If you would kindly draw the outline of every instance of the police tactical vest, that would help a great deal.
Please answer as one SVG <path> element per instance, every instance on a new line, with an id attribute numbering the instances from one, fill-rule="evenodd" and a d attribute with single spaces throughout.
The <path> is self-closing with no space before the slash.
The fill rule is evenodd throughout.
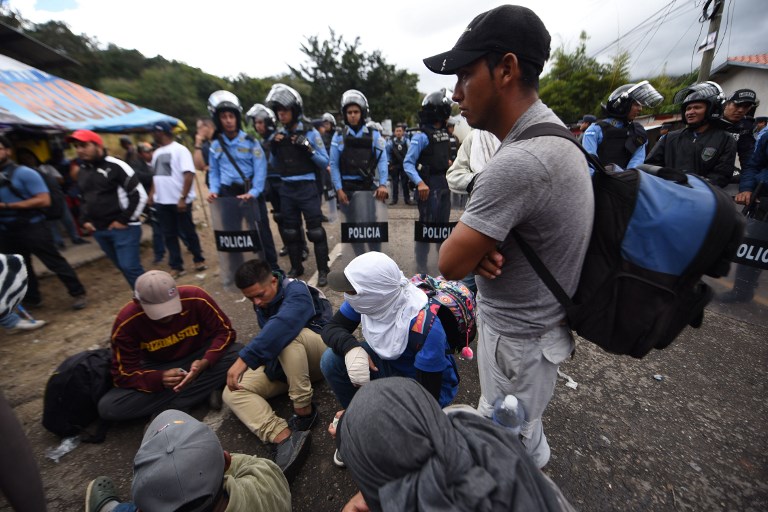
<path id="1" fill-rule="evenodd" d="M 429 142 L 427 146 L 421 153 L 417 162 L 421 165 L 422 173 L 432 175 L 436 175 L 445 174 L 449 167 L 450 154 L 451 150 L 450 145 L 450 136 L 445 129 L 436 129 L 428 127 L 424 127 L 424 133 L 427 135 Z"/>
<path id="2" fill-rule="evenodd" d="M 349 130 L 343 141 L 345 149 L 341 152 L 339 165 L 342 176 L 359 176 L 365 181 L 372 184 L 376 159 L 373 154 L 373 139 L 372 135 L 368 130 L 364 128 L 363 135 L 358 138 L 351 135 Z"/>
<path id="3" fill-rule="evenodd" d="M 407 153 L 407 146 L 404 138 L 398 139 L 393 139 L 392 144 L 391 156 L 392 155 L 391 161 L 394 166 L 399 167 L 403 166 L 404 159 Z"/>
<path id="4" fill-rule="evenodd" d="M 633 126 L 635 123 L 619 128 L 605 121 L 601 121 L 596 124 L 600 126 L 603 132 L 603 139 L 598 149 L 598 156 L 601 162 L 605 165 L 613 163 L 618 165 L 626 169 L 631 158 L 637 149 L 647 142 L 647 136 L 642 128 L 638 129 L 639 126 Z"/>
<path id="5" fill-rule="evenodd" d="M 315 166 L 311 159 L 311 155 L 305 148 L 295 145 L 290 140 L 292 136 L 296 136 L 305 135 L 305 132 L 300 130 L 285 135 L 282 140 L 278 142 L 273 139 L 271 142 L 271 147 L 276 157 L 278 170 L 282 177 L 288 177 L 299 176 L 315 172 Z"/>
<path id="6" fill-rule="evenodd" d="M 267 158 L 267 178 L 279 178 L 280 174 L 278 170 L 269 162 L 270 158 Z M 265 155 L 271 155 L 271 143 L 269 139 L 263 139 L 260 143 Z"/>

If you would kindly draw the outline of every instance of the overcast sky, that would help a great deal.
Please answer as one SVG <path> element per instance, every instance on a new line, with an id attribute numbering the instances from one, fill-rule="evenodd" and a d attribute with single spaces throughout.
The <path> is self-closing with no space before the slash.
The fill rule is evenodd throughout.
<path id="1" fill-rule="evenodd" d="M 306 60 L 299 47 L 312 35 L 328 40 L 330 27 L 350 43 L 359 36 L 363 52 L 381 50 L 386 62 L 420 75 L 419 90 L 426 93 L 444 87 L 452 89 L 453 78 L 433 74 L 424 67 L 421 59 L 451 48 L 467 24 L 475 15 L 501 4 L 497 1 L 479 0 L 408 1 L 280 0 L 219 0 L 213 1 L 181 0 L 10 0 L 9 4 L 26 18 L 38 23 L 53 19 L 67 23 L 72 30 L 127 49 L 135 48 L 148 57 L 158 55 L 183 62 L 218 76 L 235 76 L 241 73 L 260 78 L 287 73 L 289 65 L 297 66 Z M 581 30 L 590 35 L 586 51 L 592 56 L 619 38 L 621 42 L 596 56 L 606 62 L 620 49 L 631 52 L 631 77 L 639 79 L 660 74 L 664 69 L 670 74 L 683 74 L 697 67 L 701 59 L 695 48 L 706 34 L 708 24 L 698 21 L 705 0 L 518 0 L 519 4 L 532 8 L 542 19 L 552 37 L 552 50 L 561 45 L 572 51 L 576 47 Z M 714 66 L 731 56 L 768 53 L 766 0 L 726 0 Z M 633 30 L 639 24 L 657 13 L 661 20 Z"/>

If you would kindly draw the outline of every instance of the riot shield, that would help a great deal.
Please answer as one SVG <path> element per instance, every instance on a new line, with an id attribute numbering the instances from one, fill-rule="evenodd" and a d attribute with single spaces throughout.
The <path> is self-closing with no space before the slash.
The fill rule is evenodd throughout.
<path id="1" fill-rule="evenodd" d="M 235 271 L 244 261 L 252 259 L 264 259 L 263 245 L 258 225 L 260 220 L 259 208 L 256 200 L 244 201 L 235 197 L 219 197 L 210 205 L 215 242 L 218 256 L 221 280 L 224 288 L 230 291 L 236 291 L 233 280 Z"/>
<path id="2" fill-rule="evenodd" d="M 341 268 L 345 267 L 352 259 L 366 252 L 373 251 L 383 252 L 389 254 L 389 236 L 388 211 L 385 202 L 375 200 L 374 191 L 366 190 L 347 192 L 349 204 L 345 205 L 338 205 L 341 216 Z"/>
<path id="3" fill-rule="evenodd" d="M 440 245 L 447 239 L 458 221 L 462 211 L 463 201 L 452 201 L 452 194 L 448 188 L 444 176 L 432 176 L 430 180 L 429 198 L 425 201 L 417 200 L 418 219 L 414 221 L 412 236 L 413 243 L 412 262 L 399 262 L 403 271 L 407 276 L 422 272 L 435 276 L 441 275 L 438 268 L 438 257 Z"/>
<path id="4" fill-rule="evenodd" d="M 768 196 L 763 196 L 761 203 L 757 203 L 747 217 L 747 223 L 744 238 L 737 251 L 728 276 L 718 279 L 705 278 L 706 282 L 712 286 L 716 294 L 708 308 L 715 312 L 754 324 L 768 327 L 768 279 L 766 270 L 768 270 Z"/>

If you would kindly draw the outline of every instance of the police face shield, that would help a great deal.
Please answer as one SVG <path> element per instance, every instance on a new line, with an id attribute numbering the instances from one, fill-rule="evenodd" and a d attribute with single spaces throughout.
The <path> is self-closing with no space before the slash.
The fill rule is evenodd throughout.
<path id="1" fill-rule="evenodd" d="M 654 108 L 662 103 L 664 97 L 647 81 L 643 81 L 630 88 L 627 92 L 629 97 L 644 107 Z"/>
<path id="2" fill-rule="evenodd" d="M 735 205 L 746 216 L 746 226 L 744 236 L 731 263 L 730 271 L 727 276 L 717 279 L 707 277 L 703 278 L 716 292 L 707 309 L 732 318 L 768 328 L 768 186 L 761 183 L 751 196 L 751 202 L 747 206 Z"/>
<path id="3" fill-rule="evenodd" d="M 296 109 L 300 112 L 303 106 L 301 97 L 295 89 L 283 84 L 275 84 L 272 87 L 265 100 L 267 104 L 272 110 L 276 110 L 275 104 L 283 107 L 287 109 Z"/>
<path id="4" fill-rule="evenodd" d="M 236 271 L 243 262 L 252 259 L 265 260 L 264 245 L 259 227 L 261 216 L 258 202 L 254 200 L 244 201 L 236 197 L 219 197 L 210 204 L 210 208 L 222 284 L 227 291 L 238 292 L 234 284 L 234 275 Z"/>
<path id="5" fill-rule="evenodd" d="M 688 103 L 694 101 L 703 101 L 713 99 L 719 99 L 721 102 L 724 98 L 724 94 L 719 84 L 712 82 L 702 82 L 678 91 L 673 98 L 673 103 L 678 104 Z"/>
<path id="6" fill-rule="evenodd" d="M 212 117 L 215 117 L 216 110 L 224 106 L 242 111 L 242 109 L 239 100 L 233 93 L 221 89 L 220 91 L 216 91 L 209 96 L 208 101 L 208 110 Z"/>

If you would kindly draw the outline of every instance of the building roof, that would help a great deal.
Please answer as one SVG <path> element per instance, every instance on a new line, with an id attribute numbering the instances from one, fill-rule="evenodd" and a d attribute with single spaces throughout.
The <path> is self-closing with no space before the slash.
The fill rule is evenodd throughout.
<path id="1" fill-rule="evenodd" d="M 728 57 L 726 61 L 715 68 L 710 74 L 712 75 L 725 72 L 731 67 L 743 67 L 763 69 L 768 69 L 768 53 L 762 54 Z"/>

